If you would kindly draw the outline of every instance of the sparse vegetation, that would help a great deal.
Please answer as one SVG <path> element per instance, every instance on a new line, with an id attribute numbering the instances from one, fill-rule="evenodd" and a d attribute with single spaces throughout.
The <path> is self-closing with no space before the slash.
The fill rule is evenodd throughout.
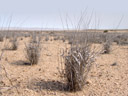
<path id="1" fill-rule="evenodd" d="M 45 37 L 45 41 L 49 41 L 49 37 Z"/>
<path id="2" fill-rule="evenodd" d="M 103 43 L 103 53 L 105 54 L 109 54 L 111 50 L 112 40 L 113 38 L 108 37 L 108 34 L 105 33 L 104 35 L 104 39 L 105 41 Z"/>
<path id="3" fill-rule="evenodd" d="M 110 41 L 106 41 L 103 45 L 103 53 L 105 54 L 109 54 L 111 50 L 111 42 Z"/>
<path id="4" fill-rule="evenodd" d="M 94 54 L 92 54 L 90 49 L 90 45 L 86 44 L 84 45 L 86 46 L 78 46 L 72 47 L 70 52 L 69 52 L 68 56 L 65 57 L 65 75 L 67 80 L 68 90 L 71 91 L 75 91 L 82 90 L 85 84 L 88 73 L 90 70 L 93 63 L 95 59 L 95 58 Z"/>
<path id="5" fill-rule="evenodd" d="M 104 30 L 104 33 L 108 33 L 108 30 Z"/>
<path id="6" fill-rule="evenodd" d="M 30 63 L 31 65 L 36 64 L 38 63 L 40 55 L 41 48 L 40 44 L 40 40 L 39 36 L 38 36 L 34 33 L 32 36 L 32 38 L 28 44 L 27 44 L 25 48 L 26 54 L 26 58 Z"/>
<path id="7" fill-rule="evenodd" d="M 2 31 L 0 36 L 6 36 L 4 42 L 0 42 L 2 46 L 1 49 L 7 45 L 10 51 L 5 50 L 1 50 L 0 55 L 0 70 L 1 74 L 0 81 L 0 95 L 7 96 L 11 95 L 17 96 L 21 95 L 26 96 L 30 96 L 33 94 L 37 96 L 44 95 L 59 95 L 68 96 L 72 95 L 79 96 L 87 95 L 91 96 L 93 95 L 99 96 L 102 94 L 107 96 L 106 92 L 110 92 L 109 95 L 116 94 L 117 95 L 121 94 L 122 95 L 127 95 L 127 88 L 126 83 L 128 79 L 127 74 L 127 53 L 128 46 L 121 46 L 122 45 L 127 45 L 128 39 L 128 33 L 117 33 L 113 31 L 113 33 L 110 31 L 106 33 L 102 30 L 94 32 L 90 31 L 84 32 L 84 30 L 78 30 L 80 32 L 73 32 L 77 30 L 75 30 L 58 32 L 51 33 L 49 36 L 49 31 L 40 33 L 37 30 L 36 33 L 30 34 L 34 31 L 25 31 L 21 34 L 17 34 L 16 32 L 20 33 L 20 31 L 16 31 L 13 35 L 9 35 L 12 33 L 8 30 L 7 31 L 8 35 L 2 34 L 6 32 L 6 31 Z M 98 46 L 98 50 L 102 50 L 103 47 L 103 53 L 107 54 L 107 55 L 100 54 L 98 58 L 95 63 L 95 58 L 98 54 L 97 51 L 93 50 L 93 46 Z M 59 70 L 60 74 L 61 74 L 60 79 L 56 69 L 58 69 L 61 68 L 64 70 Z M 42 43 L 43 45 L 43 53 L 40 58 L 41 48 Z M 25 48 L 25 57 L 23 56 L 24 46 Z M 117 49 L 112 52 L 111 47 Z M 44 37 L 41 43 L 41 34 Z M 116 91 L 117 87 L 120 87 L 118 91 Z M 29 66 L 31 65 L 38 64 L 35 66 Z M 122 83 L 122 77 L 124 81 L 122 85 Z M 109 85 L 113 85 L 112 89 Z M 126 92 L 122 93 L 122 89 Z M 4 51 L 5 52 L 3 57 L 2 55 Z M 41 57 L 40 62 L 38 61 Z M 25 47 L 24 42 L 26 42 Z M 19 47 L 17 51 L 17 47 Z M 114 86 L 119 85 L 121 86 Z M 123 62 L 126 61 L 126 63 Z M 12 32 L 13 34 L 13 29 Z"/>
<path id="8" fill-rule="evenodd" d="M 14 37 L 10 40 L 11 44 L 11 48 L 9 49 L 13 50 L 17 50 L 18 46 L 17 37 Z"/>
<path id="9" fill-rule="evenodd" d="M 12 32 L 9 33 L 11 33 L 9 37 L 9 35 L 5 35 L 5 39 L 6 45 L 3 47 L 5 47 L 4 50 L 17 50 L 18 48 L 18 39 L 17 41 L 18 36 L 14 33 Z"/>
<path id="10" fill-rule="evenodd" d="M 108 34 L 101 32 L 89 33 L 83 32 L 71 32 L 56 34 L 50 36 L 44 32 L 44 36 L 50 37 L 47 43 L 44 37 L 41 42 L 40 38 L 41 34 L 35 34 L 37 33 L 32 34 L 28 33 L 31 37 L 24 38 L 21 34 L 17 39 L 20 45 L 18 50 L 12 51 L 0 50 L 5 52 L 1 62 L 2 68 L 2 81 L 0 87 L 1 94 L 4 96 L 8 96 L 9 94 L 18 96 L 21 95 L 28 95 L 35 94 L 40 96 L 43 92 L 47 95 L 56 93 L 58 95 L 70 96 L 71 95 L 76 96 L 91 95 L 95 95 L 100 96 L 102 93 L 106 95 L 105 93 L 108 89 L 110 84 L 116 88 L 111 90 L 114 91 L 118 94 L 115 90 L 118 86 L 114 86 L 113 82 L 117 81 L 117 83 L 121 82 L 123 77 L 125 81 L 123 82 L 127 82 L 127 74 L 125 74 L 127 70 L 127 66 L 123 61 L 127 60 L 127 53 L 126 55 L 127 50 L 127 46 L 120 46 L 116 43 L 111 42 L 116 39 L 122 43 L 123 41 L 127 42 L 127 34 L 117 33 L 106 33 Z M 13 43 L 11 35 L 10 37 L 1 42 L 2 46 L 5 43 L 11 48 L 8 44 Z M 104 53 L 107 53 L 111 52 L 111 54 L 104 55 L 100 54 L 95 63 L 95 57 L 98 55 L 97 50 L 102 50 L 103 47 Z M 59 70 L 62 75 L 58 78 L 57 68 L 61 68 L 65 70 Z M 54 36 L 55 36 L 60 38 L 56 40 L 52 41 L 51 40 Z M 44 49 L 42 54 L 40 57 L 41 50 L 41 46 L 43 43 L 43 49 Z M 126 88 L 125 84 L 120 86 L 121 89 Z M 25 59 L 22 53 L 25 47 Z M 116 48 L 112 53 L 111 51 L 111 47 Z M 109 52 L 105 52 L 104 48 L 105 49 L 110 49 Z M 120 65 L 120 70 L 115 70 L 116 67 L 117 69 Z M 62 42 L 62 39 L 66 40 L 66 42 Z M 102 85 L 107 89 L 102 89 Z M 98 48 L 93 50 L 94 46 Z M 38 64 L 35 66 L 29 66 L 31 65 Z M 117 57 L 120 59 L 116 61 Z M 21 84 L 23 86 L 16 86 Z M 63 34 L 67 34 L 67 37 L 64 35 Z M 27 89 L 29 92 L 24 91 Z M 20 40 L 22 36 L 23 40 Z M 24 62 L 18 62 L 22 60 Z M 38 61 L 41 57 L 40 62 Z M 24 42 L 26 43 L 24 47 Z M 29 61 L 30 62 L 26 62 L 26 60 Z M 7 42 L 9 39 L 9 43 Z"/>

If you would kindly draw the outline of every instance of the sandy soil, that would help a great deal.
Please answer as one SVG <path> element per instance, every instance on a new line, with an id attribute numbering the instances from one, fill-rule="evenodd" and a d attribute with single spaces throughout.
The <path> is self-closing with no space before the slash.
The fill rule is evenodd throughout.
<path id="1" fill-rule="evenodd" d="M 23 38 L 23 40 L 19 40 L 18 50 L 14 51 L 10 50 L 6 50 L 3 55 L 3 57 L 0 63 L 5 68 L 6 72 L 3 69 L 1 72 L 2 80 L 0 83 L 0 89 L 2 94 L 0 95 L 5 96 L 128 96 L 128 59 L 127 61 L 128 53 L 128 46 L 121 46 L 113 45 L 112 47 L 113 51 L 109 54 L 100 54 L 99 58 L 98 56 L 96 62 L 92 68 L 87 79 L 88 83 L 82 91 L 74 93 L 66 92 L 62 87 L 66 86 L 65 85 L 64 80 L 60 78 L 59 71 L 58 73 L 58 68 L 60 68 L 60 64 L 63 63 L 62 57 L 63 51 L 66 51 L 70 46 L 67 42 L 63 42 L 59 40 L 53 41 L 55 40 L 49 41 L 42 41 L 42 47 L 41 56 L 38 64 L 33 66 L 27 65 L 27 63 L 25 58 L 25 54 L 24 47 L 25 49 L 24 43 L 28 42 L 28 38 Z M 3 42 L 0 44 L 3 45 Z M 7 75 L 6 77 L 6 73 L 7 71 Z M 2 50 L 2 45 L 1 48 Z"/>

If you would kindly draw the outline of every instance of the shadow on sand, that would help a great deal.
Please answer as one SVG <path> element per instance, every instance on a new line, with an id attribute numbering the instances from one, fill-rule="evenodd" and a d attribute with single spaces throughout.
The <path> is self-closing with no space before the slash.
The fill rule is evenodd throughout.
<path id="1" fill-rule="evenodd" d="M 28 62 L 22 60 L 18 60 L 18 61 L 11 62 L 11 64 L 16 65 L 25 66 L 26 65 L 30 66 L 31 64 Z"/>
<path id="2" fill-rule="evenodd" d="M 63 92 L 68 91 L 67 89 L 67 85 L 64 83 L 57 81 L 53 80 L 49 80 L 45 81 L 46 80 L 39 80 L 41 81 L 37 80 L 32 80 L 30 83 L 29 81 L 28 88 L 32 90 L 38 91 L 41 90 L 39 91 L 43 90 L 56 91 L 65 91 Z"/>

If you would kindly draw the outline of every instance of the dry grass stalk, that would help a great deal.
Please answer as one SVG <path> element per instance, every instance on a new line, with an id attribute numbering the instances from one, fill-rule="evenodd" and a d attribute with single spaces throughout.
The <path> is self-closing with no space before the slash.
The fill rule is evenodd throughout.
<path id="1" fill-rule="evenodd" d="M 8 72 L 7 72 L 5 67 L 3 67 L 5 66 L 0 64 L 0 72 L 3 70 L 5 74 L 6 78 L 7 78 L 11 85 L 11 87 L 15 87 L 17 94 L 18 93 L 19 95 L 19 89 L 18 91 L 17 87 L 14 86 L 14 85 L 12 81 L 8 76 Z M 2 58 L 4 53 L 4 51 L 3 49 L 0 55 L 0 62 Z M 0 89 L 0 95 L 2 95 L 1 89 L 4 89 L 4 87 L 3 87 L 1 88 Z M 6 42 L 5 45 L 3 46 L 6 46 Z M 1 79 L 1 78 L 0 77 L 0 79 Z"/>
<path id="2" fill-rule="evenodd" d="M 28 44 L 27 43 L 25 50 L 26 52 L 26 56 L 27 60 L 32 64 L 30 65 L 37 64 L 38 63 L 40 55 L 41 48 L 40 45 L 40 37 L 39 36 L 37 37 L 35 33 L 32 37 L 32 38 Z"/>
<path id="3" fill-rule="evenodd" d="M 19 94 L 20 93 L 17 87 L 15 86 L 14 85 L 12 81 L 8 76 L 8 74 L 4 66 L 2 64 L 2 69 L 4 70 L 6 78 L 7 78 L 11 85 L 11 87 L 14 87 L 15 88 L 17 93 Z M 1 89 L 2 89 L 2 88 L 1 87 Z M 4 89 L 4 88 L 3 87 L 3 89 Z"/>

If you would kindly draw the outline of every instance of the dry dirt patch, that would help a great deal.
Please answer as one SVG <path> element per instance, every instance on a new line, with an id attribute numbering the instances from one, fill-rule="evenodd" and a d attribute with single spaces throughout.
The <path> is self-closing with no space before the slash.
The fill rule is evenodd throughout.
<path id="1" fill-rule="evenodd" d="M 3 96 L 127 96 L 128 94 L 128 59 L 127 61 L 128 53 L 128 46 L 120 46 L 114 45 L 112 46 L 113 50 L 110 54 L 101 54 L 97 59 L 96 63 L 91 70 L 88 77 L 87 84 L 82 92 L 72 93 L 67 92 L 64 88 L 66 87 L 65 83 L 59 76 L 58 70 L 57 70 L 60 65 L 61 61 L 63 63 L 61 55 L 64 54 L 62 53 L 68 49 L 65 48 L 69 48 L 70 45 L 59 40 L 46 41 L 42 41 L 42 47 L 41 56 L 38 64 L 36 65 L 30 66 L 26 61 L 24 51 L 24 47 L 25 49 L 24 43 L 28 41 L 28 40 L 29 39 L 25 38 L 21 41 L 19 41 L 18 50 L 14 51 L 6 50 L 3 57 L 1 63 L 6 69 L 9 78 L 13 84 L 13 86 L 12 87 L 10 83 L 6 76 L 5 72 L 3 70 L 2 73 L 2 83 L 4 87 L 3 86 L 2 92 Z M 16 89 L 17 88 L 19 92 L 19 94 L 18 95 Z"/>

